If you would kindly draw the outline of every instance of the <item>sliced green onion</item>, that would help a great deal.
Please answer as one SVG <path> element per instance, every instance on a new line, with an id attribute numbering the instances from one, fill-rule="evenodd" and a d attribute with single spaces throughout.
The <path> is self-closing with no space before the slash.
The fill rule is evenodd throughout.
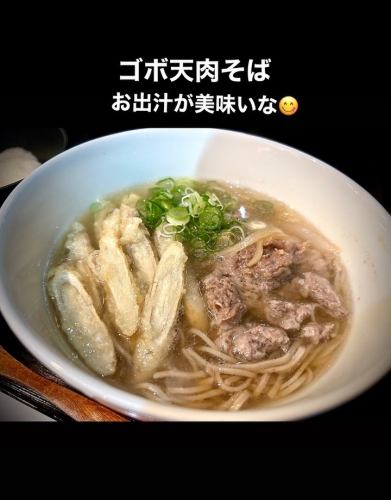
<path id="1" fill-rule="evenodd" d="M 181 187 L 182 188 L 190 187 L 194 187 L 195 181 L 192 179 L 185 177 L 181 178 L 178 178 L 176 181 L 176 185 Z"/>
<path id="2" fill-rule="evenodd" d="M 182 207 L 174 207 L 176 208 L 171 208 L 166 214 L 166 219 L 168 223 L 173 225 L 176 226 L 182 226 L 186 225 L 189 221 L 190 219 L 190 215 L 186 208 Z"/>
<path id="3" fill-rule="evenodd" d="M 154 197 L 153 200 L 154 204 L 155 203 L 165 210 L 165 211 L 170 209 L 173 205 L 172 200 L 168 198 L 162 194 L 158 194 L 160 195 Z"/>
<path id="4" fill-rule="evenodd" d="M 164 210 L 157 204 L 150 200 L 139 200 L 136 206 L 146 226 L 150 229 L 154 229 L 159 225 L 162 220 L 164 214 Z"/>
<path id="5" fill-rule="evenodd" d="M 199 216 L 199 224 L 201 228 L 205 230 L 214 231 L 220 229 L 222 222 L 223 217 L 222 216 L 222 212 L 217 207 L 213 207 L 209 206 L 202 211 Z"/>
<path id="6" fill-rule="evenodd" d="M 207 192 L 208 199 L 208 203 L 213 206 L 217 206 L 218 208 L 223 209 L 223 205 L 220 200 L 215 193 L 213 193 Z"/>
<path id="7" fill-rule="evenodd" d="M 185 193 L 181 200 L 181 206 L 187 207 L 189 212 L 192 217 L 198 217 L 200 213 L 204 210 L 205 206 L 205 202 L 200 194 L 196 191 L 191 188 L 186 188 Z"/>
<path id="8" fill-rule="evenodd" d="M 195 238 L 189 242 L 189 246 L 190 248 L 191 254 L 198 258 L 205 258 L 210 252 L 206 243 L 201 239 L 199 238 Z"/>
<path id="9" fill-rule="evenodd" d="M 171 237 L 177 234 L 178 233 L 177 228 L 175 225 L 168 223 L 167 223 L 162 226 L 162 233 L 163 235 Z"/>
<path id="10" fill-rule="evenodd" d="M 159 181 L 149 189 L 147 197 L 136 204 L 139 214 L 147 228 L 152 230 L 161 225 L 162 235 L 168 238 L 174 237 L 185 244 L 190 253 L 198 258 L 203 258 L 222 248 L 236 243 L 246 236 L 240 220 L 236 217 L 234 208 L 238 200 L 217 184 L 202 183 L 188 179 L 181 179 L 175 180 L 169 177 Z"/>
<path id="11" fill-rule="evenodd" d="M 160 180 L 156 183 L 156 186 L 166 190 L 170 190 L 174 188 L 175 184 L 175 180 L 172 178 L 168 177 Z"/>

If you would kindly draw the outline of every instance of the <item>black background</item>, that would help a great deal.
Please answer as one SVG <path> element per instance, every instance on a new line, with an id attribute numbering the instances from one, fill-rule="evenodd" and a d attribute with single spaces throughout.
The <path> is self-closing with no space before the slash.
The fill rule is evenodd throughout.
<path id="1" fill-rule="evenodd" d="M 212 50 L 195 53 L 173 51 L 165 52 L 126 51 L 122 48 L 114 51 L 91 52 L 90 48 L 64 53 L 59 57 L 44 56 L 38 52 L 4 55 L 2 62 L 3 75 L 8 75 L 1 80 L 0 108 L 1 126 L 64 126 L 68 132 L 70 146 L 91 138 L 122 130 L 149 127 L 214 127 L 238 130 L 268 137 L 301 149 L 329 163 L 351 177 L 363 186 L 390 211 L 390 195 L 386 181 L 387 165 L 388 123 L 391 111 L 389 79 L 386 62 L 380 51 L 366 52 L 356 50 L 302 51 L 292 59 L 283 50 L 277 53 L 265 50 L 258 52 L 250 51 L 239 53 L 228 49 L 223 57 Z M 171 96 L 190 93 L 232 94 L 247 97 L 256 97 L 263 94 L 278 99 L 286 95 L 293 95 L 298 99 L 300 108 L 297 114 L 287 117 L 278 112 L 269 116 L 256 112 L 237 113 L 229 115 L 218 113 L 211 115 L 204 113 L 148 113 L 114 112 L 111 108 L 113 94 L 118 91 L 132 93 L 147 92 L 168 92 Z M 219 60 L 239 58 L 245 63 L 250 59 L 271 58 L 270 80 L 260 83 L 231 83 L 224 74 L 218 83 L 190 83 L 182 79 L 172 82 L 128 82 L 119 80 L 119 74 L 126 72 L 119 66 L 119 60 L 133 60 L 140 56 L 146 61 L 161 57 L 201 59 L 208 58 Z"/>
<path id="2" fill-rule="evenodd" d="M 63 126 L 67 132 L 71 146 L 92 138 L 122 130 L 146 127 L 213 127 L 243 131 L 277 140 L 314 155 L 345 173 L 364 187 L 390 212 L 391 200 L 387 171 L 389 166 L 389 140 L 388 123 L 391 106 L 385 59 L 377 49 L 368 53 L 356 49 L 319 51 L 315 48 L 302 50 L 293 57 L 287 57 L 285 53 L 266 50 L 238 52 L 228 50 L 218 54 L 212 50 L 195 53 L 183 51 L 144 51 L 141 44 L 139 50 L 128 51 L 123 48 L 97 54 L 87 47 L 71 53 L 65 53 L 59 58 L 44 57 L 36 52 L 19 58 L 15 54 L 3 57 L 2 68 L 7 76 L 1 83 L 0 110 L 3 126 Z M 139 92 L 199 93 L 230 94 L 255 97 L 263 94 L 279 99 L 286 95 L 294 95 L 299 102 L 299 112 L 289 118 L 279 113 L 269 116 L 254 112 L 210 115 L 189 112 L 182 114 L 115 112 L 111 109 L 112 95 L 119 90 L 130 93 Z M 207 57 L 221 60 L 239 57 L 244 63 L 249 59 L 272 58 L 270 81 L 263 83 L 229 83 L 226 77 L 216 84 L 190 83 L 180 80 L 174 83 L 119 82 L 120 59 L 131 60 L 141 56 L 145 61 L 158 57 L 203 59 Z M 300 432 L 305 433 L 310 427 L 315 434 L 322 433 L 326 436 L 335 431 L 370 444 L 374 439 L 377 444 L 389 443 L 390 434 L 388 429 L 391 413 L 387 403 L 391 387 L 391 377 L 387 376 L 374 387 L 351 402 L 299 426 Z M 285 436 L 288 424 L 281 424 Z"/>

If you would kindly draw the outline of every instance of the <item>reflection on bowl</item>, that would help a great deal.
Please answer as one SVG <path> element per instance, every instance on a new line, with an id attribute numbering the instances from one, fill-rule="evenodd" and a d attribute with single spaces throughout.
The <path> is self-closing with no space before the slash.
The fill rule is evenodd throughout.
<path id="1" fill-rule="evenodd" d="M 124 414 L 146 419 L 191 420 L 289 420 L 312 415 L 347 401 L 370 386 L 389 370 L 391 364 L 390 313 L 391 283 L 389 256 L 391 249 L 391 217 L 372 197 L 353 181 L 326 164 L 294 149 L 265 139 L 227 131 L 204 129 L 154 129 L 120 133 L 83 144 L 50 160 L 16 188 L 0 211 L 0 271 L 2 278 L 0 285 L 0 307 L 7 322 L 24 345 L 45 365 L 81 392 Z M 112 386 L 93 374 L 81 363 L 69 360 L 69 347 L 62 339 L 48 310 L 43 284 L 43 280 L 51 253 L 70 226 L 88 207 L 93 200 L 133 185 L 151 183 L 161 176 L 206 178 L 226 181 L 256 190 L 283 201 L 308 219 L 331 241 L 340 248 L 341 258 L 347 269 L 352 289 L 353 313 L 351 332 L 340 356 L 327 373 L 294 397 L 277 402 L 272 406 L 229 412 L 198 410 L 167 405 L 146 399 Z"/>

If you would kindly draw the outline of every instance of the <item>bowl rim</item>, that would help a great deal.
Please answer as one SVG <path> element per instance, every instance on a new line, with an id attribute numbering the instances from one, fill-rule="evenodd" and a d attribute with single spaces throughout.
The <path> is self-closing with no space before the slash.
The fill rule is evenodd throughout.
<path id="1" fill-rule="evenodd" d="M 6 288 L 0 279 L 0 309 L 6 322 L 19 340 L 40 362 L 71 386 L 91 398 L 113 407 L 131 417 L 143 420 L 212 421 L 261 421 L 294 420 L 310 417 L 336 407 L 349 401 L 365 391 L 387 374 L 391 367 L 389 362 L 376 365 L 371 369 L 359 374 L 356 379 L 322 396 L 312 396 L 309 400 L 301 399 L 294 401 L 288 406 L 282 406 L 246 409 L 238 412 L 229 412 L 214 410 L 191 409 L 179 406 L 163 404 L 125 391 L 109 384 L 94 374 L 79 367 L 64 355 L 49 348 L 46 341 L 35 334 L 33 330 L 21 319 L 9 300 Z M 253 134 L 218 128 L 166 128 L 144 128 L 124 131 L 107 135 L 84 142 L 53 157 L 43 164 L 30 175 L 22 180 L 0 208 L 0 229 L 19 194 L 32 182 L 60 159 L 72 155 L 76 152 L 90 147 L 95 143 L 109 141 L 114 137 L 145 134 L 150 135 L 173 133 L 191 134 L 222 133 L 237 136 L 251 137 L 264 143 L 282 147 L 301 156 L 305 156 L 334 176 L 342 177 L 350 186 L 357 190 L 375 207 L 378 212 L 390 217 L 386 209 L 368 192 L 348 176 L 325 162 L 307 153 L 280 142 Z"/>

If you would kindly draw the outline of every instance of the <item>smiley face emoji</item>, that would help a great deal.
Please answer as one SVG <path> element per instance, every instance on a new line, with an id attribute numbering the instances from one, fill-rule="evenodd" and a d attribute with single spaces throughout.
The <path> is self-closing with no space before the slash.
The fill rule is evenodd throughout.
<path id="1" fill-rule="evenodd" d="M 288 116 L 295 114 L 297 112 L 298 108 L 298 102 L 294 97 L 290 96 L 285 96 L 280 100 L 279 105 L 280 112 Z"/>

